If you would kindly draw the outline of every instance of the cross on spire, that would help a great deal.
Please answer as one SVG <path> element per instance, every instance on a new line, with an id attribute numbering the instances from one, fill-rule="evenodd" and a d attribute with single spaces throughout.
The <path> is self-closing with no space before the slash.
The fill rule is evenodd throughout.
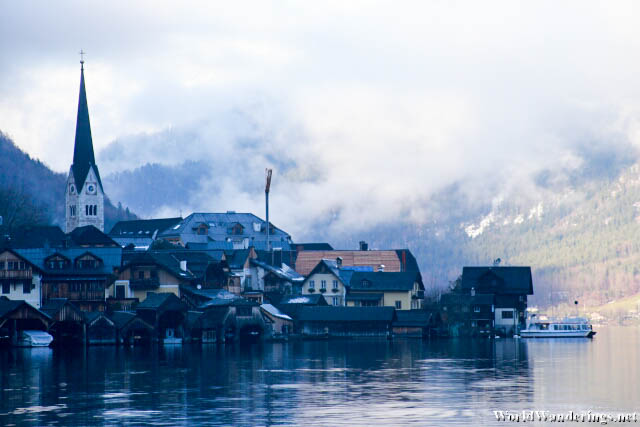
<path id="1" fill-rule="evenodd" d="M 83 69 L 83 65 L 85 61 L 84 60 L 84 55 L 87 53 L 85 52 L 81 49 L 81 51 L 79 53 L 81 57 L 80 64 L 81 62 L 81 66 Z"/>

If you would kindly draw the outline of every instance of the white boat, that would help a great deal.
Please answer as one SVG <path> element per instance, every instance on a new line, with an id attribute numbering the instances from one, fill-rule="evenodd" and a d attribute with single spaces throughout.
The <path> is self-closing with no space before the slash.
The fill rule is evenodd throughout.
<path id="1" fill-rule="evenodd" d="M 46 347 L 50 345 L 53 340 L 52 336 L 46 332 L 38 330 L 25 330 L 20 333 L 18 338 L 17 345 L 19 347 Z"/>
<path id="2" fill-rule="evenodd" d="M 577 317 L 573 318 L 555 319 L 549 319 L 545 317 L 537 317 L 534 313 L 528 321 L 526 329 L 520 331 L 521 338 L 590 338 L 596 334 L 591 325 L 586 318 Z"/>

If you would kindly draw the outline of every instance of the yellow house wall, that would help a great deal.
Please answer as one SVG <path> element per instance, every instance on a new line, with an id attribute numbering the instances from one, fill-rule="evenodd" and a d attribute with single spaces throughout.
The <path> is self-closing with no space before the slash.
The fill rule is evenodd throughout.
<path id="1" fill-rule="evenodd" d="M 333 297 L 340 297 L 343 305 L 345 292 L 343 284 L 334 275 L 327 273 L 315 273 L 307 278 L 303 284 L 302 289 L 302 294 L 312 294 L 309 291 L 309 281 L 314 280 L 315 282 L 314 293 L 319 293 L 323 295 L 329 305 L 332 305 Z M 326 279 L 326 292 L 322 293 L 319 291 L 321 287 L 321 281 Z M 332 292 L 334 280 L 337 280 L 338 286 L 337 285 L 338 292 Z"/>
<path id="2" fill-rule="evenodd" d="M 395 307 L 395 301 L 401 301 L 401 310 L 407 310 L 411 309 L 411 292 L 407 291 L 402 292 L 384 292 L 383 299 L 383 305 L 386 306 Z"/>

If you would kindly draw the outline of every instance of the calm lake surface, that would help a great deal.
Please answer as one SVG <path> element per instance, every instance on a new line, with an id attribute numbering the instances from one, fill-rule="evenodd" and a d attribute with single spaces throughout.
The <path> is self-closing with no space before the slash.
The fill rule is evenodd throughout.
<path id="1" fill-rule="evenodd" d="M 497 421 L 492 410 L 520 410 L 628 412 L 640 411 L 640 327 L 601 327 L 594 339 L 482 340 L 408 340 L 361 339 L 275 343 L 135 348 L 91 347 L 86 350 L 42 349 L 0 349 L 0 425 L 257 425 L 519 425 Z"/>

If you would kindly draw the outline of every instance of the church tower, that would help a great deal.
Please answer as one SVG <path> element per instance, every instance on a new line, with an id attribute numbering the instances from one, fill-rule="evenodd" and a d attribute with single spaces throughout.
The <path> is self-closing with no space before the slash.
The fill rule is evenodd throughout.
<path id="1" fill-rule="evenodd" d="M 93 225 L 104 232 L 104 193 L 98 169 L 95 160 L 91 133 L 84 78 L 84 60 L 81 60 L 81 76 L 75 139 L 74 155 L 67 182 L 65 194 L 66 206 L 66 233 L 70 232 L 76 228 L 88 225 Z"/>

